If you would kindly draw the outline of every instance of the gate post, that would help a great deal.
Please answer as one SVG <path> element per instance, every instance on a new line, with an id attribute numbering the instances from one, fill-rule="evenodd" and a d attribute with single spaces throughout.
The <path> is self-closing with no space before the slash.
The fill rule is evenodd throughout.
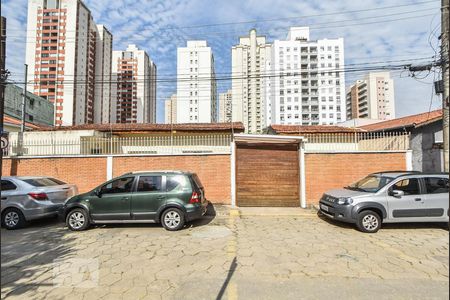
<path id="1" fill-rule="evenodd" d="M 230 144 L 231 150 L 231 155 L 230 160 L 231 160 L 230 164 L 231 168 L 231 205 L 232 207 L 236 207 L 236 148 L 234 140 L 232 140 Z"/>
<path id="2" fill-rule="evenodd" d="M 299 185 L 300 207 L 302 208 L 306 208 L 306 190 L 305 169 L 305 141 L 307 140 L 301 140 L 299 144 L 299 181 L 300 179 Z"/>

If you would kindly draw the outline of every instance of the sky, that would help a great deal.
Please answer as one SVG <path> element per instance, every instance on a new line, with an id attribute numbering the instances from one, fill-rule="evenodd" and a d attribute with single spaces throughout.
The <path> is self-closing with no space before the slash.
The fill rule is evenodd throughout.
<path id="1" fill-rule="evenodd" d="M 351 0 L 325 1 L 307 0 L 302 1 L 232 0 L 84 0 L 92 13 L 96 23 L 105 25 L 113 34 L 113 50 L 125 50 L 128 44 L 135 44 L 146 51 L 157 66 L 159 78 L 176 78 L 176 48 L 185 46 L 187 40 L 206 40 L 214 53 L 216 74 L 231 74 L 231 46 L 238 44 L 239 36 L 247 35 L 250 29 L 256 28 L 258 35 L 265 35 L 268 42 L 278 39 L 285 40 L 290 26 L 310 26 L 310 36 L 311 40 L 344 37 L 345 66 L 369 66 L 429 63 L 436 59 L 439 47 L 440 21 L 440 0 L 428 1 L 371 0 L 357 1 Z M 437 71 L 412 74 L 407 70 L 390 72 L 395 84 L 396 118 L 442 107 L 440 97 L 434 94 L 432 82 L 441 77 Z M 23 65 L 25 60 L 27 0 L 2 0 L 1 14 L 7 18 L 7 67 L 11 73 L 10 80 L 23 81 Z M 164 100 L 176 91 L 176 82 L 159 82 L 157 88 L 157 122 L 164 123 Z M 348 72 L 346 76 L 346 86 L 363 77 L 365 72 Z M 224 92 L 231 87 L 231 80 L 218 81 L 218 92 Z"/>

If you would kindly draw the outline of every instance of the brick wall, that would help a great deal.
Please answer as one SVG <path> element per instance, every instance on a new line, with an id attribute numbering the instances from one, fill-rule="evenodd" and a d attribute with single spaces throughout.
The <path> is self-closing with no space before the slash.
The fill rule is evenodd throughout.
<path id="1" fill-rule="evenodd" d="M 34 158 L 12 159 L 3 159 L 2 172 L 2 176 L 24 176 L 28 175 L 33 176 L 51 176 L 69 183 L 73 183 L 77 185 L 80 193 L 86 192 L 99 185 L 106 180 L 106 158 L 102 157 L 96 157 L 94 158 Z"/>
<path id="2" fill-rule="evenodd" d="M 178 170 L 191 171 L 197 173 L 204 186 L 206 192 L 206 196 L 209 201 L 216 203 L 230 204 L 231 202 L 230 155 L 198 155 L 194 156 L 158 156 L 124 157 L 114 157 L 113 162 L 113 177 L 118 176 L 130 171 L 153 170 Z"/>
<path id="3" fill-rule="evenodd" d="M 324 192 L 330 189 L 344 187 L 362 178 L 370 173 L 381 171 L 396 170 L 406 170 L 406 153 L 397 153 L 305 153 L 306 193 L 307 205 L 317 204 Z"/>
<path id="4" fill-rule="evenodd" d="M 131 171 L 152 170 L 181 170 L 192 171 L 198 174 L 205 188 L 207 199 L 215 203 L 231 204 L 231 200 L 230 189 L 231 191 L 230 175 L 230 155 L 195 155 L 191 156 L 151 156 L 129 157 L 113 157 L 113 177 L 118 176 Z M 107 180 L 107 161 L 106 157 L 92 157 L 88 158 L 39 158 L 3 159 L 2 176 L 17 175 L 51 176 L 77 185 L 80 193 L 91 190 Z"/>
<path id="5" fill-rule="evenodd" d="M 308 206 L 317 203 L 323 193 L 327 190 L 334 188 L 340 188 L 354 182 L 370 173 L 385 170 L 406 170 L 406 164 L 405 153 L 306 153 L 305 158 L 306 184 L 306 195 Z M 231 200 L 230 189 L 230 155 L 194 155 L 190 156 L 151 156 L 113 157 L 113 177 L 132 171 L 151 170 L 189 170 L 197 173 L 205 187 L 207 198 L 214 203 L 230 204 Z M 51 176 L 77 185 L 81 193 L 91 190 L 106 180 L 107 164 L 107 157 L 91 157 L 87 158 L 39 158 L 3 159 L 2 175 L 6 176 L 11 175 L 36 175 Z"/>

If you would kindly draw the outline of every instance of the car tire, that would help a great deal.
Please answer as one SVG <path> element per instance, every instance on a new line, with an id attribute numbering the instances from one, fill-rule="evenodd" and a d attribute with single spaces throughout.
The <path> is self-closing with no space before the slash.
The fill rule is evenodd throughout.
<path id="1" fill-rule="evenodd" d="M 19 209 L 15 208 L 8 208 L 3 211 L 3 212 L 1 216 L 1 226 L 9 230 L 13 230 L 21 228 L 25 226 L 26 222 L 25 218 L 23 214 Z"/>
<path id="2" fill-rule="evenodd" d="M 69 229 L 73 231 L 80 231 L 85 230 L 89 227 L 90 223 L 88 214 L 85 209 L 77 208 L 70 211 L 69 212 L 66 217 L 66 224 Z"/>
<path id="3" fill-rule="evenodd" d="M 376 212 L 369 210 L 365 210 L 358 214 L 357 220 L 356 224 L 359 230 L 366 233 L 374 233 L 378 231 L 381 227 L 381 221 L 382 223 L 380 216 Z"/>
<path id="4" fill-rule="evenodd" d="M 161 216 L 161 223 L 164 228 L 169 231 L 175 231 L 179 230 L 183 227 L 185 223 L 185 219 L 184 214 L 180 209 L 174 208 L 167 208 L 169 209 L 165 210 Z"/>

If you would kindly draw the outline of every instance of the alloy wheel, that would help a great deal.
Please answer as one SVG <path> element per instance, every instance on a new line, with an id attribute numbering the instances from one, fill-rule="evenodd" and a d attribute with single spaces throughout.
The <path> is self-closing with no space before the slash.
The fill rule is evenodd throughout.
<path id="1" fill-rule="evenodd" d="M 77 211 L 77 212 L 72 213 L 69 218 L 69 222 L 70 226 L 74 229 L 79 229 L 83 226 L 85 222 L 85 218 L 83 214 L 82 213 Z"/>
<path id="2" fill-rule="evenodd" d="M 170 211 L 165 215 L 164 219 L 165 225 L 170 228 L 176 228 L 181 221 L 181 217 L 180 216 L 177 212 L 173 211 Z"/>
<path id="3" fill-rule="evenodd" d="M 362 220 L 362 224 L 366 230 L 372 231 L 378 227 L 378 219 L 373 215 L 370 214 L 365 216 L 364 217 Z"/>
<path id="4" fill-rule="evenodd" d="M 19 218 L 20 218 L 18 213 L 14 211 L 9 211 L 5 216 L 5 220 L 4 218 L 5 225 L 11 228 L 17 226 L 17 225 L 19 222 Z"/>

